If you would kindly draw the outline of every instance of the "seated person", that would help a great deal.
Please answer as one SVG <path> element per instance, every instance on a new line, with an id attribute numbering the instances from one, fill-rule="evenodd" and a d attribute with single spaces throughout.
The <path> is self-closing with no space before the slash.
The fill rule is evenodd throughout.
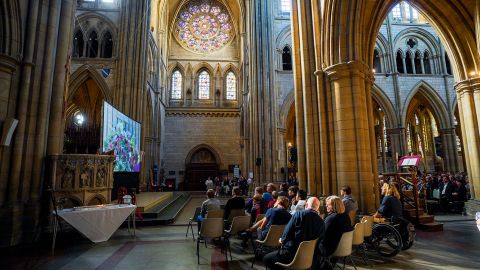
<path id="1" fill-rule="evenodd" d="M 288 197 L 290 201 L 290 206 L 295 205 L 296 205 L 296 199 L 297 193 L 299 189 L 298 186 L 290 186 L 288 189 Z"/>
<path id="2" fill-rule="evenodd" d="M 272 224 L 273 225 L 284 225 L 288 223 L 291 217 L 291 216 L 287 209 L 289 201 L 287 197 L 279 197 L 276 202 L 273 208 L 268 209 L 265 215 L 265 217 L 254 224 L 244 233 L 242 235 L 242 247 L 247 247 L 247 242 L 252 236 L 252 232 L 257 231 L 257 239 L 264 240 Z"/>
<path id="3" fill-rule="evenodd" d="M 289 187 L 287 183 L 282 183 L 280 186 L 279 196 L 283 196 L 288 197 L 288 189 Z"/>
<path id="4" fill-rule="evenodd" d="M 216 198 L 215 197 L 215 191 L 212 189 L 208 189 L 206 194 L 208 199 L 206 200 L 202 203 L 200 215 L 197 218 L 198 227 L 198 231 L 200 231 L 201 225 L 201 223 L 206 216 L 209 211 L 216 210 L 220 210 L 221 208 L 220 204 L 221 205 L 220 201 Z"/>
<path id="5" fill-rule="evenodd" d="M 245 205 L 245 209 L 247 213 L 251 213 L 253 205 L 253 197 L 247 201 Z M 254 196 L 256 195 L 260 195 L 261 198 L 263 193 L 263 188 L 261 187 L 256 187 Z"/>
<path id="6" fill-rule="evenodd" d="M 261 196 L 261 195 L 258 194 L 253 197 L 253 205 L 251 209 L 251 219 L 250 224 L 251 224 L 255 223 L 256 219 L 257 216 L 261 214 L 265 214 L 266 210 L 266 205 Z"/>
<path id="7" fill-rule="evenodd" d="M 269 183 L 266 187 L 266 193 L 265 191 L 262 195 L 263 200 L 264 199 L 266 203 L 268 203 L 273 199 L 272 196 L 272 192 L 275 191 L 276 191 L 276 187 L 274 183 Z"/>
<path id="8" fill-rule="evenodd" d="M 347 212 L 345 212 L 345 207 L 343 202 L 341 198 L 337 196 L 329 196 L 326 200 L 326 207 L 327 215 L 325 219 L 325 236 L 321 242 L 317 245 L 319 253 L 321 254 L 321 257 L 327 257 L 333 254 L 337 247 L 339 243 L 344 232 L 352 231 L 350 220 Z"/>
<path id="9" fill-rule="evenodd" d="M 350 187 L 345 185 L 346 186 L 342 186 L 341 190 L 342 202 L 344 203 L 345 207 L 345 211 L 348 215 L 350 212 L 351 211 L 355 211 L 355 213 L 358 209 L 358 206 L 356 201 L 353 198 L 351 194 L 351 189 Z"/>
<path id="10" fill-rule="evenodd" d="M 296 198 L 296 204 L 291 206 L 290 211 L 290 212 L 293 216 L 296 212 L 304 210 L 305 208 L 306 203 L 307 195 L 306 191 L 302 190 L 298 190 Z"/>
<path id="11" fill-rule="evenodd" d="M 274 264 L 277 262 L 286 263 L 290 263 L 293 259 L 300 243 L 306 241 L 317 239 L 322 240 L 324 236 L 324 223 L 320 216 L 318 211 L 320 203 L 317 197 L 312 197 L 307 200 L 306 206 L 306 210 L 302 211 L 297 211 L 292 217 L 286 226 L 282 236 L 278 241 L 282 245 L 280 249 L 272 252 L 264 256 L 263 261 L 265 265 L 268 269 L 284 269 L 281 267 Z"/>
<path id="12" fill-rule="evenodd" d="M 289 200 L 288 202 L 288 198 L 282 196 L 277 199 L 273 208 L 268 209 L 263 219 L 259 221 L 250 228 L 249 231 L 253 231 L 257 230 L 258 234 L 258 239 L 263 240 L 266 236 L 272 224 L 273 225 L 284 225 L 288 223 L 291 218 L 291 214 L 287 211 Z"/>
<path id="13" fill-rule="evenodd" d="M 272 193 L 272 197 L 273 199 L 268 203 L 267 208 L 268 209 L 274 207 L 275 204 L 279 196 L 278 192 L 277 191 L 273 191 Z M 287 206 L 288 208 L 288 205 Z"/>
<path id="14" fill-rule="evenodd" d="M 231 212 L 231 210 L 236 209 L 244 209 L 245 205 L 245 201 L 243 197 L 241 197 L 241 191 L 240 187 L 237 186 L 233 188 L 232 193 L 232 198 L 228 199 L 224 208 L 224 219 L 227 220 Z"/>
<path id="15" fill-rule="evenodd" d="M 464 201 L 467 201 L 467 190 L 462 180 L 458 178 L 456 178 L 454 184 L 455 182 L 454 188 L 452 194 L 452 211 L 458 212 L 462 212 L 465 205 Z"/>
<path id="16" fill-rule="evenodd" d="M 403 217 L 402 210 L 402 206 L 400 200 L 400 195 L 394 183 L 390 183 L 385 189 L 385 195 L 378 210 L 373 216 L 377 218 L 383 217 L 388 218 L 396 217 L 401 218 Z"/>

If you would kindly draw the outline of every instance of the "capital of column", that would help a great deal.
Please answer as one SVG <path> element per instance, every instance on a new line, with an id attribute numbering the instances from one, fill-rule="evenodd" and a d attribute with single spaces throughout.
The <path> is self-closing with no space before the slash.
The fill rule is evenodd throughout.
<path id="1" fill-rule="evenodd" d="M 474 77 L 469 79 L 458 82 L 454 84 L 454 88 L 459 95 L 461 96 L 466 93 L 471 93 L 475 92 L 480 91 L 480 77 Z"/>
<path id="2" fill-rule="evenodd" d="M 373 83 L 374 79 L 374 74 L 368 65 L 361 61 L 355 61 L 344 62 L 330 66 L 324 69 L 324 71 L 330 81 L 334 81 L 345 78 L 351 78 L 356 76 L 361 77 Z"/>
<path id="3" fill-rule="evenodd" d="M 450 127 L 452 128 L 446 128 L 440 129 L 438 130 L 440 135 L 455 135 L 456 133 L 456 128 L 454 127 Z"/>
<path id="4" fill-rule="evenodd" d="M 11 73 L 16 70 L 19 63 L 18 60 L 12 57 L 8 56 L 9 55 L 0 54 L 0 69 L 8 70 L 9 73 Z"/>
<path id="5" fill-rule="evenodd" d="M 399 127 L 395 128 L 387 128 L 386 130 L 387 134 L 393 135 L 397 134 L 401 134 L 404 133 L 405 129 L 405 127 Z"/>

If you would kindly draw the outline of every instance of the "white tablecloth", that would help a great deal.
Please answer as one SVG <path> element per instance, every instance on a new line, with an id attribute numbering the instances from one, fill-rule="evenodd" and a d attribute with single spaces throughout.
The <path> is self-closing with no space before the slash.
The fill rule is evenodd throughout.
<path id="1" fill-rule="evenodd" d="M 85 236 L 95 243 L 107 241 L 119 227 L 133 212 L 136 208 L 136 205 L 110 205 L 108 206 L 84 207 L 60 210 L 58 211 L 58 215 Z"/>

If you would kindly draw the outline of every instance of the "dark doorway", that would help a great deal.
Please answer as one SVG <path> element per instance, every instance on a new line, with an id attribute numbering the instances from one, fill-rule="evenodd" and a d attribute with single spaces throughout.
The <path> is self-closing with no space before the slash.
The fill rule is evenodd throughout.
<path id="1" fill-rule="evenodd" d="M 212 181 L 219 174 L 217 162 L 215 156 L 209 149 L 205 148 L 200 148 L 191 156 L 190 163 L 186 164 L 185 187 L 184 185 L 185 190 L 197 191 L 200 190 L 206 190 L 205 182 L 208 177 L 211 177 Z"/>

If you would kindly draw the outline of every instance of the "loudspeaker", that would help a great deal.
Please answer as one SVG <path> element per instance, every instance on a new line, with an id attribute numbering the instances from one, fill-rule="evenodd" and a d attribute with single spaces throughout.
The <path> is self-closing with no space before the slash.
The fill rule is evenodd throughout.
<path id="1" fill-rule="evenodd" d="M 261 158 L 256 158 L 255 164 L 257 165 L 255 166 L 261 166 L 262 160 Z"/>
<path id="2" fill-rule="evenodd" d="M 7 118 L 3 124 L 3 127 L 1 136 L 0 145 L 4 146 L 8 146 L 10 145 L 13 134 L 18 124 L 18 120 L 16 119 L 11 118 Z"/>

